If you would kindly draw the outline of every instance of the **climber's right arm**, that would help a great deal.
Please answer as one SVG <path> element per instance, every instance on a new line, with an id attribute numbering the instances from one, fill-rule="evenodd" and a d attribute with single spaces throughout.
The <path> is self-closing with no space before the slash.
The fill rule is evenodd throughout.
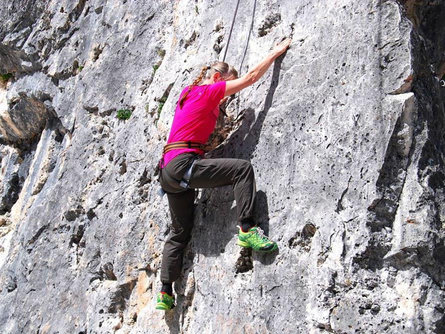
<path id="1" fill-rule="evenodd" d="M 264 74 L 277 57 L 278 57 L 287 50 L 291 42 L 291 38 L 287 38 L 276 46 L 270 53 L 266 58 L 265 58 L 257 65 L 246 74 L 240 78 L 232 80 L 226 81 L 226 87 L 225 96 L 230 96 L 251 85 L 260 79 Z"/>

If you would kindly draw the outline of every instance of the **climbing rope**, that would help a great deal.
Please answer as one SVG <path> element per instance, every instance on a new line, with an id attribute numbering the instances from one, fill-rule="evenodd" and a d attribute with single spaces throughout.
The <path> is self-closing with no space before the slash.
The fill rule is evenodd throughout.
<path id="1" fill-rule="evenodd" d="M 253 29 L 254 21 L 255 17 L 256 7 L 257 0 L 254 0 L 254 4 L 253 8 L 251 24 L 247 40 L 246 47 L 245 47 L 241 63 L 239 67 L 239 74 L 241 74 L 242 68 L 247 51 L 251 35 L 251 33 Z"/>
<path id="2" fill-rule="evenodd" d="M 238 0 L 237 3 L 233 18 L 229 34 L 228 40 L 225 51 L 223 59 L 223 62 L 225 62 L 225 60 L 231 37 L 233 28 L 239 5 L 240 0 Z"/>

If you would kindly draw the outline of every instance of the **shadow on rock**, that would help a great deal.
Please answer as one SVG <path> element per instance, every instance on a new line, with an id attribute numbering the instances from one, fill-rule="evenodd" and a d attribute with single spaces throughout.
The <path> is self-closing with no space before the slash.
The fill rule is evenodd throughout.
<path id="1" fill-rule="evenodd" d="M 285 55 L 283 55 L 276 59 L 274 64 L 271 82 L 264 104 L 264 108 L 259 113 L 255 121 L 254 118 L 254 110 L 250 108 L 244 109 L 243 121 L 240 127 L 228 138 L 227 143 L 223 146 L 224 153 L 228 156 L 233 156 L 237 158 L 250 160 L 256 150 L 260 137 L 263 125 L 269 110 L 271 108 L 275 92 L 279 82 L 279 77 L 281 65 Z"/>
<path id="2" fill-rule="evenodd" d="M 233 191 L 231 186 L 214 189 L 209 189 L 203 190 L 200 201 L 195 212 L 195 225 L 192 233 L 192 249 L 197 253 L 212 257 L 216 257 L 225 252 L 225 250 L 228 244 L 238 232 L 236 208 L 232 208 L 233 198 Z"/>
<path id="3" fill-rule="evenodd" d="M 178 304 L 176 307 L 171 310 L 165 312 L 165 321 L 168 327 L 171 334 L 180 334 L 179 323 L 181 313 L 179 309 Z"/>
<path id="4" fill-rule="evenodd" d="M 267 197 L 266 193 L 261 190 L 257 192 L 256 203 L 256 216 L 255 218 L 258 225 L 263 230 L 265 235 L 269 237 L 269 209 L 268 204 Z M 279 249 L 275 251 L 270 253 L 253 252 L 253 258 L 261 262 L 262 264 L 267 265 L 273 263 L 276 257 L 279 253 Z"/>
<path id="5" fill-rule="evenodd" d="M 184 256 L 184 266 L 183 275 L 174 283 L 174 287 L 176 299 L 175 302 L 176 306 L 171 310 L 165 313 L 165 321 L 170 331 L 170 333 L 175 334 L 183 333 L 184 321 L 191 306 L 192 305 L 195 293 L 195 285 L 193 277 L 189 283 L 189 276 L 193 268 L 193 261 L 195 254 L 188 247 Z"/>

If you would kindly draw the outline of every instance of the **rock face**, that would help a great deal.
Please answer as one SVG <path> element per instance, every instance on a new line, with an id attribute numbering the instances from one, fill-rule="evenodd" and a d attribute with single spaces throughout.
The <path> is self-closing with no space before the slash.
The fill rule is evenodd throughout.
<path id="1" fill-rule="evenodd" d="M 445 165 L 444 108 L 445 88 L 441 86 L 445 73 L 445 4 L 441 1 L 316 1 L 241 1 L 230 43 L 228 37 L 236 2 L 221 1 L 52 0 L 48 1 L 10 0 L 0 6 L 0 70 L 3 82 L 0 92 L 1 177 L 0 206 L 0 333 L 445 333 L 445 203 L 444 193 Z M 154 169 L 168 134 L 178 93 L 198 75 L 200 67 L 225 56 L 243 74 L 263 58 L 274 43 L 286 35 L 294 37 L 291 47 L 259 82 L 238 94 L 228 105 L 221 144 L 207 155 L 249 159 L 255 168 L 258 192 L 257 221 L 279 246 L 279 253 L 263 256 L 237 248 L 235 205 L 230 187 L 199 191 L 192 241 L 186 251 L 183 275 L 176 285 L 177 308 L 165 314 L 154 309 L 159 283 L 161 251 L 171 223 L 166 198 L 160 199 Z M 117 119 L 119 109 L 133 113 L 128 120 Z"/>

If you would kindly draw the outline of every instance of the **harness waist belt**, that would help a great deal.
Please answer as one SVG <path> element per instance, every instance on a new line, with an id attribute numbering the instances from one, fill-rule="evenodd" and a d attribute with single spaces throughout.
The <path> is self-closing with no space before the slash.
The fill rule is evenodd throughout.
<path id="1" fill-rule="evenodd" d="M 164 154 L 170 151 L 175 149 L 186 148 L 192 148 L 197 149 L 204 150 L 204 145 L 200 143 L 196 142 L 188 141 L 180 141 L 176 142 L 173 142 L 168 144 L 164 146 L 163 153 Z"/>

